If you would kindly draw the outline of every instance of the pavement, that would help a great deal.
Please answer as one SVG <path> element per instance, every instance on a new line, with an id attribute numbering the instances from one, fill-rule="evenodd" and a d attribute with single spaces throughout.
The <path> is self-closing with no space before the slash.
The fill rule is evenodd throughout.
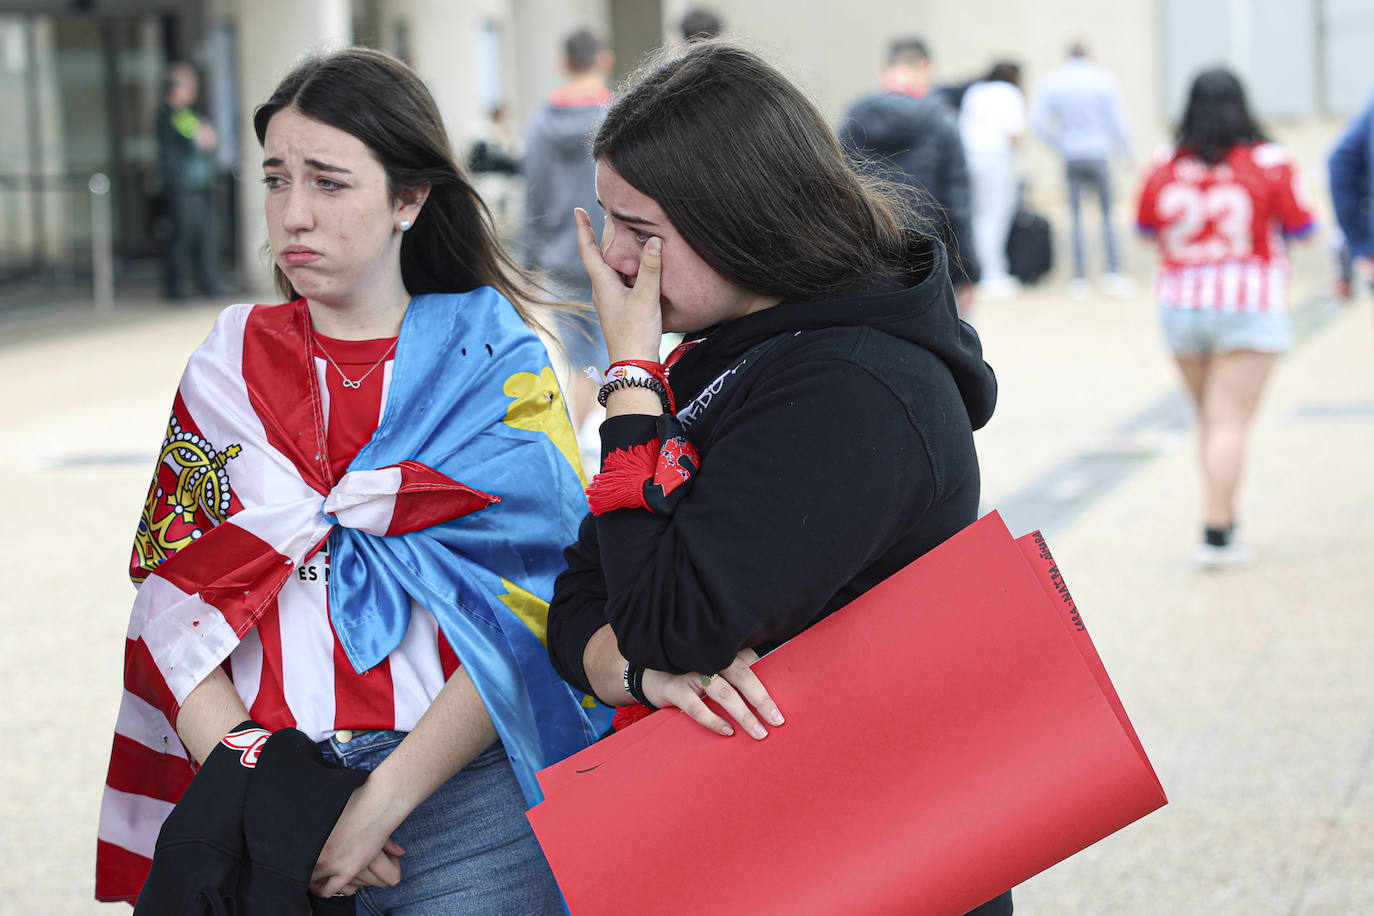
<path id="1" fill-rule="evenodd" d="M 1241 511 L 1244 536 L 1259 558 L 1252 568 L 1203 574 L 1191 565 L 1201 499 L 1189 415 L 1159 338 L 1144 282 L 1134 300 L 1069 300 L 1055 275 L 1011 301 L 981 304 L 975 318 L 1002 386 L 997 415 L 978 436 L 986 509 L 1000 509 L 1015 534 L 1044 529 L 1108 670 L 1171 800 L 1167 806 L 1023 884 L 1015 893 L 1020 916 L 1123 914 L 1354 914 L 1374 911 L 1374 576 L 1368 562 L 1374 543 L 1374 360 L 1374 314 L 1368 299 L 1340 307 L 1324 298 L 1327 270 L 1319 248 L 1299 258 L 1294 292 L 1308 327 L 1301 345 L 1277 367 L 1254 427 Z M 113 316 L 96 316 L 82 302 L 19 317 L 0 315 L 0 492 L 10 508 L 0 529 L 0 546 L 14 571 L 0 601 L 0 639 L 12 741 L 0 795 L 0 914 L 113 912 L 91 900 L 95 825 L 119 692 L 123 635 L 133 591 L 126 576 L 129 546 L 174 388 L 186 357 L 212 324 L 218 302 L 171 308 L 126 295 Z M 1129 251 L 1143 282 L 1148 252 Z"/>

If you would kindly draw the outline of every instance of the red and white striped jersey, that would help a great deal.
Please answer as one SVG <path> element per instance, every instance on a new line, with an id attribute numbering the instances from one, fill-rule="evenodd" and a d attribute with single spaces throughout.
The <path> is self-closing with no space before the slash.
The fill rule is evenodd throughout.
<path id="1" fill-rule="evenodd" d="M 1303 237 L 1313 230 L 1312 212 L 1291 159 L 1280 146 L 1268 142 L 1234 146 L 1221 161 L 1210 166 L 1183 151 L 1170 151 L 1158 157 L 1147 175 L 1140 196 L 1136 223 L 1142 232 L 1157 237 L 1161 260 L 1156 276 L 1156 298 L 1163 307 L 1246 313 L 1273 313 L 1286 311 L 1289 271 L 1282 237 Z"/>
<path id="2" fill-rule="evenodd" d="M 410 628 L 401 644 L 389 657 L 362 675 L 354 671 L 330 622 L 328 604 L 329 557 L 327 547 L 300 567 L 278 596 L 278 614 L 266 617 L 246 635 L 229 658 L 230 677 L 254 720 L 273 730 L 293 726 L 318 741 L 343 728 L 410 731 L 459 664 L 430 611 L 412 603 Z M 393 338 L 357 341 L 333 339 L 317 334 L 315 365 L 320 384 L 331 469 L 336 480 L 344 476 L 350 463 L 378 426 L 391 376 Z M 344 384 L 344 372 L 358 387 Z"/>

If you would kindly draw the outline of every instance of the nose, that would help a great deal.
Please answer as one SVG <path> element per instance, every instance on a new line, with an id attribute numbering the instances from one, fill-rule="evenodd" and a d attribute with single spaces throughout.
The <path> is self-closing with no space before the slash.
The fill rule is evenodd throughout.
<path id="1" fill-rule="evenodd" d="M 638 271 L 640 259 L 640 247 L 633 239 L 632 233 L 621 231 L 615 233 L 610 246 L 603 254 L 603 260 L 626 279 L 632 282 Z"/>
<path id="2" fill-rule="evenodd" d="M 307 190 L 298 186 L 293 186 L 287 189 L 281 215 L 283 226 L 288 232 L 295 232 L 306 231 L 313 228 L 313 214 L 310 207 Z"/>

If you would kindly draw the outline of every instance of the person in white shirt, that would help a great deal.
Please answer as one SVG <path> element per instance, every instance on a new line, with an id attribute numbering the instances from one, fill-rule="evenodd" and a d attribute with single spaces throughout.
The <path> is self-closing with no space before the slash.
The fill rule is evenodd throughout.
<path id="1" fill-rule="evenodd" d="M 1017 209 L 1018 195 L 1015 148 L 1027 125 L 1026 104 L 1019 85 L 1021 68 L 1015 63 L 1004 61 L 995 64 L 985 79 L 971 85 L 964 94 L 960 108 L 959 127 L 971 178 L 973 235 L 976 256 L 982 271 L 979 292 L 987 300 L 1003 299 L 1015 294 L 1016 286 L 1008 272 L 1006 249 L 1008 234 Z"/>

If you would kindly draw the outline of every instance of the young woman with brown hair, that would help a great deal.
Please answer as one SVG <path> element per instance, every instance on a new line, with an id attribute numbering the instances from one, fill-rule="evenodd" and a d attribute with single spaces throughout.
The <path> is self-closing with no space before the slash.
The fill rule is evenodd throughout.
<path id="1" fill-rule="evenodd" d="M 900 228 L 911 222 L 849 166 L 824 118 L 800 90 L 760 57 L 729 42 L 692 44 L 649 63 L 617 94 L 594 141 L 599 200 L 606 213 L 599 245 L 586 213 L 578 212 L 584 265 L 590 274 L 612 364 L 604 386 L 603 471 L 588 489 L 592 510 L 572 545 L 550 609 L 549 651 L 563 676 L 611 705 L 675 706 L 722 737 L 739 727 L 759 740 L 783 715 L 749 667 L 755 659 L 856 597 L 975 520 L 980 480 L 972 435 L 991 415 L 997 386 L 974 331 L 957 317 L 945 251 L 937 240 Z M 661 365 L 658 342 L 663 331 L 684 333 L 685 343 Z M 1010 913 L 1009 893 L 980 911 Z M 701 699 L 716 700 L 733 722 L 717 716 Z"/>
<path id="2" fill-rule="evenodd" d="M 257 111 L 268 233 L 281 305 L 231 306 L 188 364 L 136 544 L 133 570 L 140 587 L 128 638 L 125 697 L 102 818 L 98 896 L 140 900 L 152 912 L 195 912 L 203 899 L 246 892 L 231 873 L 209 887 L 196 870 L 225 843 L 246 842 L 245 861 L 254 858 L 254 818 L 255 789 L 277 773 L 337 763 L 370 773 L 315 834 L 270 836 L 271 856 L 251 866 L 282 875 L 300 858 L 299 898 L 358 895 L 357 912 L 562 912 L 561 897 L 523 814 L 540 796 L 533 772 L 586 745 L 597 732 L 580 695 L 555 676 L 542 644 L 547 599 L 585 505 L 573 431 L 526 299 L 530 284 L 501 249 L 482 201 L 457 167 L 433 97 L 409 67 L 376 51 L 349 49 L 300 63 Z M 248 786 L 190 814 L 192 758 L 203 765 L 196 780 L 227 773 Z M 222 834 L 153 849 L 150 835 L 164 819 L 184 832 L 222 824 Z M 298 779 L 284 804 L 304 805 L 299 821 L 321 821 L 315 781 Z"/>

